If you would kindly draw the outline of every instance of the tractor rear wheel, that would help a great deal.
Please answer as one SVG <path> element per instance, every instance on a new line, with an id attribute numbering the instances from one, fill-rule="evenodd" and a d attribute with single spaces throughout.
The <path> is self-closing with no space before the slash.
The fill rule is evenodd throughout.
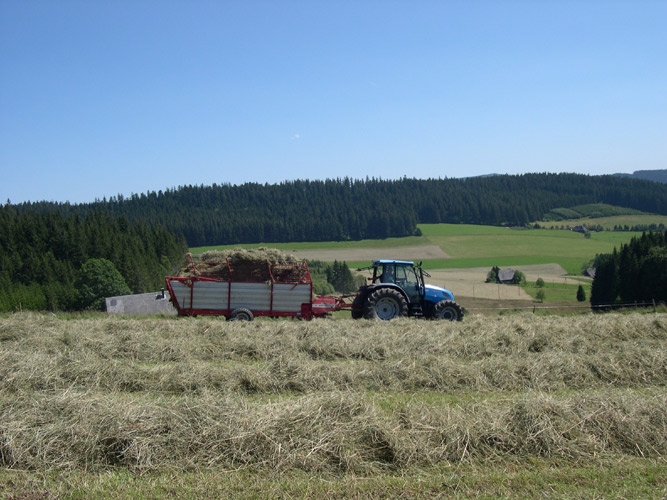
<path id="1" fill-rule="evenodd" d="M 463 311 L 459 305 L 455 302 L 448 300 L 443 300 L 434 305 L 432 319 L 440 320 L 457 321 L 462 321 L 463 315 Z"/>
<path id="2" fill-rule="evenodd" d="M 390 320 L 402 316 L 408 315 L 408 305 L 406 299 L 399 291 L 389 288 L 382 288 L 371 293 L 367 298 L 364 307 L 364 318 L 370 319 Z"/>

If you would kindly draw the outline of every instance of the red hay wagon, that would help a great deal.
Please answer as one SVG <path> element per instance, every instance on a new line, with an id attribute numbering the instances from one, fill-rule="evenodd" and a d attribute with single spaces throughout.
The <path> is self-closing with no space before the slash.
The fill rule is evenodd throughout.
<path id="1" fill-rule="evenodd" d="M 306 319 L 321 316 L 344 307 L 343 300 L 336 297 L 319 297 L 313 301 L 313 288 L 311 276 L 306 262 L 284 263 L 274 263 L 267 261 L 231 261 L 227 259 L 221 262 L 209 262 L 196 264 L 189 255 L 190 269 L 182 276 L 169 276 L 165 278 L 172 302 L 180 315 L 188 316 L 207 315 L 225 316 L 229 320 L 251 320 L 256 316 L 279 317 L 296 317 Z"/>

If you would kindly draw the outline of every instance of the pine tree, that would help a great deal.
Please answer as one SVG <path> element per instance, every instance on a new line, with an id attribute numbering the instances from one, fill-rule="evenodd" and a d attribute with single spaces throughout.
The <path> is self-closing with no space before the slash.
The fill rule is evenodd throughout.
<path id="1" fill-rule="evenodd" d="M 582 285 L 579 285 L 577 290 L 576 297 L 577 301 L 581 302 L 585 302 L 586 300 L 586 295 L 584 289 Z"/>

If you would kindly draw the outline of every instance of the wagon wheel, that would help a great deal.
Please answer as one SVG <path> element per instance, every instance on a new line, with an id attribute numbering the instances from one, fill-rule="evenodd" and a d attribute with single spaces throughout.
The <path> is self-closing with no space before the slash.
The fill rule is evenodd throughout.
<path id="1" fill-rule="evenodd" d="M 228 321 L 251 321 L 255 318 L 252 313 L 249 309 L 245 308 L 237 308 L 232 311 L 229 316 Z"/>

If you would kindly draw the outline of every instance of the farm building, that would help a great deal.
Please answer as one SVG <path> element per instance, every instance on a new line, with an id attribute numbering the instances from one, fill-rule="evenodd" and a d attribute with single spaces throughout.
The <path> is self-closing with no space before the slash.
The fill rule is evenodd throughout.
<path id="1" fill-rule="evenodd" d="M 515 270 L 513 269 L 503 269 L 498 272 L 498 277 L 497 275 L 498 282 L 505 284 L 510 284 L 513 282 L 515 275 Z"/>

